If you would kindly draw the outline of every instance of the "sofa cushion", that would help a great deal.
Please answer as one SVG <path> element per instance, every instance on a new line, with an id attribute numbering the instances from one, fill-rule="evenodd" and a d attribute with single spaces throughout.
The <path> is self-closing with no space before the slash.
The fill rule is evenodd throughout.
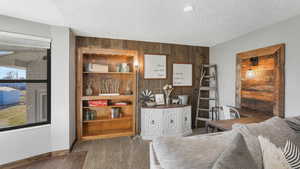
<path id="1" fill-rule="evenodd" d="M 210 134 L 202 135 L 187 137 L 163 137 L 155 139 L 152 144 L 157 156 L 157 158 L 162 168 L 167 169 L 211 169 L 214 163 L 221 154 L 225 149 L 232 142 L 235 131 L 227 131 L 229 132 Z"/>
<path id="2" fill-rule="evenodd" d="M 257 169 L 258 167 L 256 164 L 249 151 L 245 141 L 243 137 L 240 133 L 237 133 L 233 140 L 230 144 L 217 160 L 214 165 L 212 169 L 238 169 L 245 168 L 247 165 L 246 169 Z"/>

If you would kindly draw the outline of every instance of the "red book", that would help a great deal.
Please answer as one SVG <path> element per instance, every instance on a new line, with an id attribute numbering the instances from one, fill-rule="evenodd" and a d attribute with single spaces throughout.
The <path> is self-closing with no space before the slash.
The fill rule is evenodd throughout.
<path id="1" fill-rule="evenodd" d="M 92 100 L 88 101 L 88 103 L 90 107 L 97 106 L 107 106 L 108 104 L 108 100 Z"/>

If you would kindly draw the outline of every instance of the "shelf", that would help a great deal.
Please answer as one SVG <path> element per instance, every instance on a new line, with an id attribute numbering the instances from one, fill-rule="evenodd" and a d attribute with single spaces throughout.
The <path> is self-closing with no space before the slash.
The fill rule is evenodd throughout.
<path id="1" fill-rule="evenodd" d="M 132 75 L 135 73 L 133 72 L 82 72 L 85 74 L 111 74 L 114 75 L 112 74 L 123 75 Z"/>
<path id="2" fill-rule="evenodd" d="M 120 95 L 118 96 L 83 96 L 82 95 L 81 100 L 85 101 L 83 100 L 106 100 L 121 99 L 132 99 L 135 97 L 132 95 Z"/>
<path id="3" fill-rule="evenodd" d="M 121 107 L 130 107 L 134 105 L 131 104 L 129 105 L 115 105 L 101 106 L 85 106 L 82 108 L 88 109 L 90 109 L 97 108 L 95 109 L 100 108 L 106 108 Z"/>
<path id="4" fill-rule="evenodd" d="M 102 122 L 115 121 L 130 120 L 132 119 L 132 116 L 127 116 L 123 117 L 117 118 L 106 117 L 102 117 L 95 120 L 91 120 L 83 121 L 83 123 L 89 123 Z"/>
<path id="5" fill-rule="evenodd" d="M 125 136 L 133 136 L 134 134 L 132 128 L 128 128 L 130 129 L 116 129 L 101 131 L 85 132 L 82 137 L 82 141 L 89 140 L 104 138 L 109 138 Z"/>

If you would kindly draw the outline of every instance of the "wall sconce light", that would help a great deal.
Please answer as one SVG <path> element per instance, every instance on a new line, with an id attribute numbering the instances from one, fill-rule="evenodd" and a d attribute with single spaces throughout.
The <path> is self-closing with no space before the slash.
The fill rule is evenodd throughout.
<path id="1" fill-rule="evenodd" d="M 137 68 L 139 67 L 139 63 L 138 60 L 135 60 L 134 63 L 134 67 Z"/>
<path id="2" fill-rule="evenodd" d="M 247 78 L 250 79 L 251 79 L 255 77 L 255 73 L 254 70 L 250 69 L 248 69 L 246 75 Z"/>
<path id="3" fill-rule="evenodd" d="M 246 73 L 246 77 L 249 79 L 251 79 L 255 77 L 255 71 L 254 70 L 250 68 L 251 69 L 248 69 Z M 258 57 L 252 57 L 251 59 L 250 57 L 251 67 L 253 66 L 257 66 L 259 62 L 259 61 Z"/>

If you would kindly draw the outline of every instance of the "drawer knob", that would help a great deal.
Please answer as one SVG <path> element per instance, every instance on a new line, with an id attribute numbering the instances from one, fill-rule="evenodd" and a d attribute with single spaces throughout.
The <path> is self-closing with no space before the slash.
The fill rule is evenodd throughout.
<path id="1" fill-rule="evenodd" d="M 151 124 L 154 125 L 155 123 L 154 119 L 153 121 L 152 119 Z"/>
<path id="2" fill-rule="evenodd" d="M 185 121 L 189 120 L 187 118 L 187 117 L 185 117 Z"/>
<path id="3" fill-rule="evenodd" d="M 171 120 L 170 119 L 170 123 L 173 123 L 175 121 Z"/>

